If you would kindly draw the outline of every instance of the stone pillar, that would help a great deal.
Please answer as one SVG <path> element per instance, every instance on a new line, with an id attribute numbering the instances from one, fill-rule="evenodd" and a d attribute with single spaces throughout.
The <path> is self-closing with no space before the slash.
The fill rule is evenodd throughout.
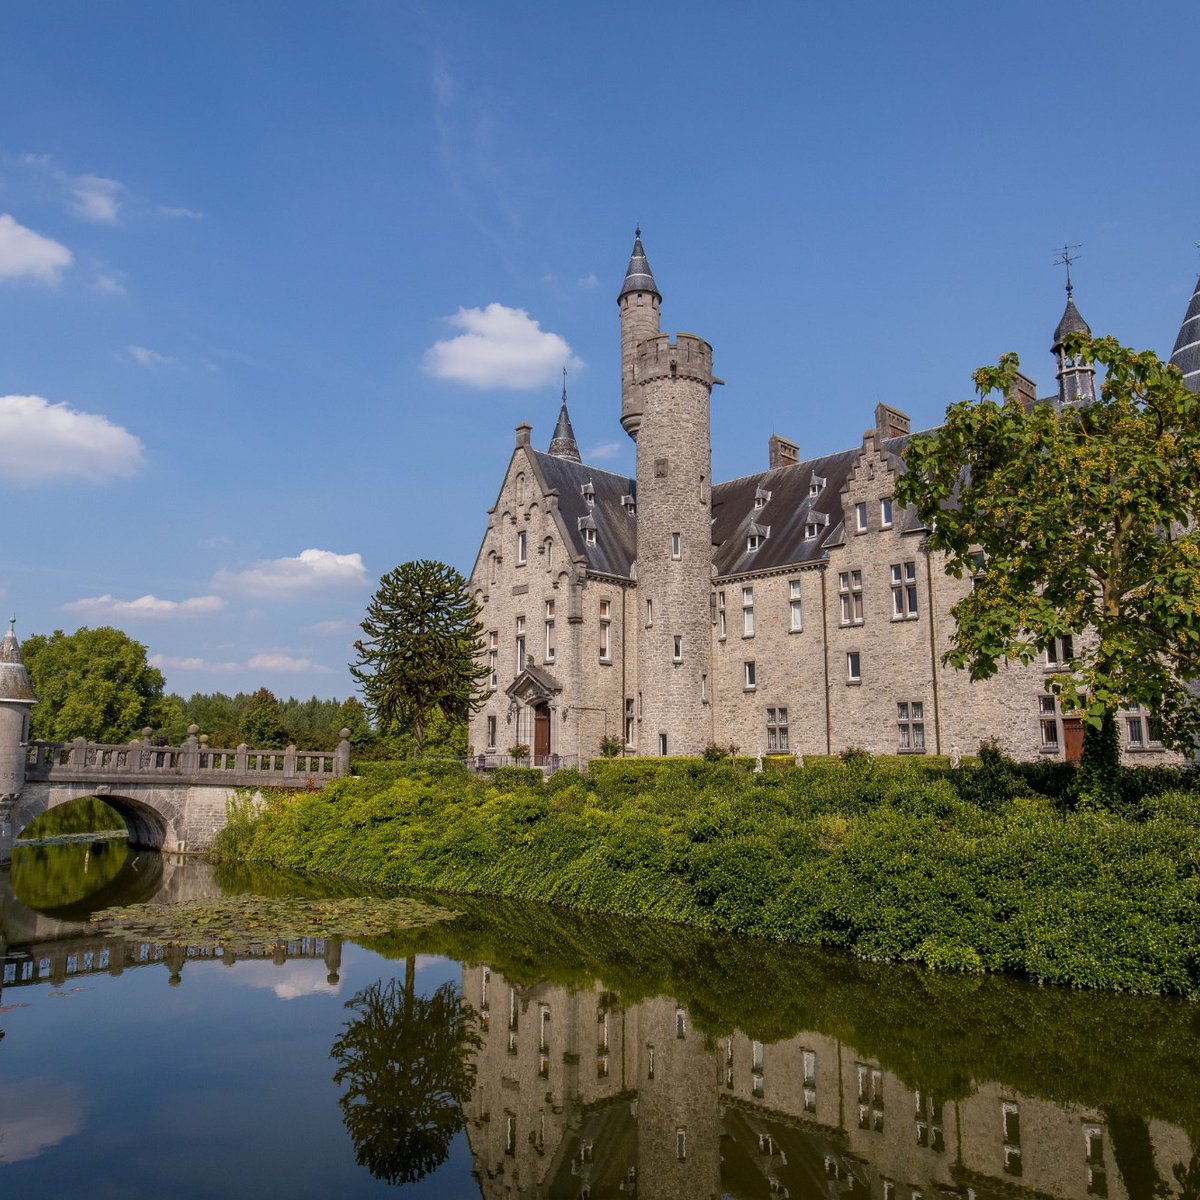
<path id="1" fill-rule="evenodd" d="M 333 768 L 335 776 L 342 777 L 349 774 L 350 758 L 351 754 L 350 733 L 349 728 L 342 728 L 339 733 L 339 743 L 334 754 Z"/>

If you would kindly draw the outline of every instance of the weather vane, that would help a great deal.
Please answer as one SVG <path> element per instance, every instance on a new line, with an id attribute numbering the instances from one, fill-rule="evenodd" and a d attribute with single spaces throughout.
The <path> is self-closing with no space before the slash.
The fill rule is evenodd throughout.
<path id="1" fill-rule="evenodd" d="M 562 395 L 562 401 L 565 406 L 567 399 L 567 369 L 565 364 L 562 369 L 563 380 Z"/>
<path id="2" fill-rule="evenodd" d="M 1066 289 L 1069 297 L 1074 289 L 1071 278 L 1071 267 L 1081 256 L 1073 253 L 1081 248 L 1082 244 L 1071 245 L 1064 243 L 1063 247 L 1057 251 L 1058 256 L 1055 260 L 1053 265 L 1064 265 L 1066 269 Z"/>

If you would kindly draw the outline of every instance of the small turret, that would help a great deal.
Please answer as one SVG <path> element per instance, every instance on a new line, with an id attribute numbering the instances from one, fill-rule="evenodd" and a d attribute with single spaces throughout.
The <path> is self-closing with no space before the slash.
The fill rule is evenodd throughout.
<path id="1" fill-rule="evenodd" d="M 1200 278 L 1197 284 L 1180 329 L 1171 357 L 1169 361 L 1183 372 L 1185 385 L 1194 392 L 1200 392 Z"/>
<path id="2" fill-rule="evenodd" d="M 621 334 L 622 403 L 621 422 L 627 433 L 635 440 L 641 423 L 643 399 L 638 384 L 638 356 L 640 343 L 660 333 L 660 312 L 661 298 L 642 244 L 639 227 L 635 232 L 635 242 L 623 284 L 618 296 Z"/>
<path id="3" fill-rule="evenodd" d="M 1073 300 L 1073 287 L 1068 274 L 1066 307 L 1056 329 L 1051 351 L 1055 356 L 1057 365 L 1058 401 L 1060 405 L 1090 404 L 1095 401 L 1094 367 L 1082 361 L 1079 355 L 1069 355 L 1062 344 L 1069 333 L 1080 333 L 1091 337 L 1090 328 L 1077 309 Z"/>
<path id="4" fill-rule="evenodd" d="M 563 381 L 562 402 L 559 417 L 548 448 L 548 454 L 578 463 L 582 462 L 568 413 L 567 406 L 566 369 L 563 369 Z"/>
<path id="5" fill-rule="evenodd" d="M 26 745 L 29 734 L 30 710 L 36 699 L 31 681 L 23 660 L 15 631 L 15 618 L 11 618 L 8 631 L 0 643 L 0 799 L 18 796 L 24 784 Z"/>

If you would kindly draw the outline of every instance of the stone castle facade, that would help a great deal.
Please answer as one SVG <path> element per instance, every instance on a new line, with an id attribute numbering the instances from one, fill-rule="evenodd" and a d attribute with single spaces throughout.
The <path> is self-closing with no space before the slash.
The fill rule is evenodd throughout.
<path id="1" fill-rule="evenodd" d="M 714 384 L 712 347 L 698 336 L 660 331 L 661 296 L 638 233 L 618 301 L 621 351 L 621 424 L 637 445 L 634 479 L 582 463 L 567 411 L 566 392 L 548 452 L 533 449 L 529 424 L 517 425 L 514 447 L 469 583 L 480 605 L 492 694 L 470 725 L 471 752 L 497 762 L 518 744 L 534 759 L 582 763 L 599 754 L 604 738 L 642 756 L 698 755 L 709 742 L 737 746 L 742 754 L 835 754 L 855 746 L 877 753 L 969 754 L 994 738 L 1016 759 L 1077 758 L 1083 741 L 1080 721 L 1063 715 L 1046 681 L 1071 655 L 1070 639 L 1059 640 L 1035 664 L 1004 666 L 993 679 L 977 682 L 940 661 L 953 633 L 952 607 L 972 584 L 947 577 L 914 512 L 892 502 L 911 423 L 904 413 L 880 403 L 860 446 L 802 461 L 796 444 L 772 435 L 767 470 L 723 483 L 712 482 L 709 404 Z M 1095 394 L 1092 369 L 1065 354 L 1062 343 L 1069 331 L 1088 331 L 1068 289 L 1066 309 L 1054 336 L 1059 406 L 1086 402 Z M 1125 757 L 1145 764 L 1176 760 L 1157 742 L 1147 713 L 1123 713 L 1120 726 Z M 1171 356 L 1190 386 L 1200 391 L 1200 283 Z M 1018 384 L 1031 403 L 1038 398 L 1031 380 Z"/>

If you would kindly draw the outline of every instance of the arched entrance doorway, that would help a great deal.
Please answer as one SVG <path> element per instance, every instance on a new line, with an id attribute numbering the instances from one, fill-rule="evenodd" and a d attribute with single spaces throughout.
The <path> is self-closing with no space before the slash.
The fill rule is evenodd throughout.
<path id="1" fill-rule="evenodd" d="M 515 716 L 518 742 L 528 745 L 530 766 L 542 766 L 550 764 L 557 751 L 555 743 L 557 732 L 552 721 L 552 710 L 557 707 L 562 688 L 556 678 L 543 668 L 529 662 L 506 690 L 511 700 L 510 710 Z"/>
<path id="2" fill-rule="evenodd" d="M 533 739 L 532 752 L 534 765 L 543 765 L 551 752 L 551 725 L 549 704 L 544 701 L 533 705 Z"/>

